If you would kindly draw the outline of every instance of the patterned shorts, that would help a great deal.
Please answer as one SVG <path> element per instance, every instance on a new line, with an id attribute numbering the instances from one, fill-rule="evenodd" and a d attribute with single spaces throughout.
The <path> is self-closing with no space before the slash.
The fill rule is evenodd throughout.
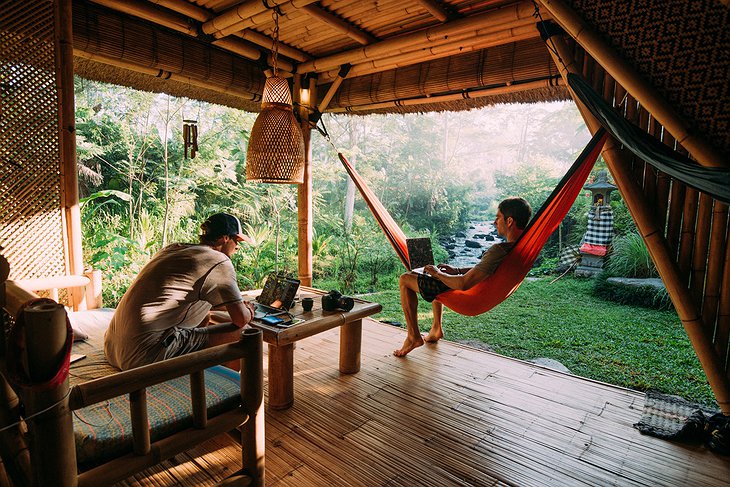
<path id="1" fill-rule="evenodd" d="M 162 349 L 161 351 L 162 357 L 157 360 L 166 359 L 183 355 L 206 348 L 208 345 L 209 335 L 204 328 L 187 328 L 175 327 L 167 331 L 167 337 L 161 343 Z"/>
<path id="2" fill-rule="evenodd" d="M 431 302 L 440 294 L 451 289 L 442 282 L 426 274 L 418 274 L 418 283 L 419 291 L 424 300 Z"/>

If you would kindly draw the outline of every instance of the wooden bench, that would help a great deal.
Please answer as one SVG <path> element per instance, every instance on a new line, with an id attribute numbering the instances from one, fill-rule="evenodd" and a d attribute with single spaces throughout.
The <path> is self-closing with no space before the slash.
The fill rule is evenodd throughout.
<path id="1" fill-rule="evenodd" d="M 243 476 L 237 474 L 235 485 L 264 485 L 264 440 L 262 332 L 252 329 L 244 331 L 239 342 L 214 347 L 142 367 L 70 385 L 68 377 L 60 385 L 49 390 L 35 390 L 26 386 L 16 391 L 26 408 L 22 416 L 13 404 L 0 404 L 3 410 L 0 443 L 15 442 L 14 449 L 1 448 L 6 469 L 17 485 L 94 486 L 112 484 L 187 450 L 212 437 L 240 428 L 241 434 Z M 16 319 L 21 308 L 25 307 L 25 331 L 32 329 L 45 339 L 28 340 L 23 358 L 29 377 L 43 377 L 59 367 L 58 357 L 64 355 L 67 313 L 63 307 L 51 301 L 38 302 L 38 286 L 52 283 L 55 289 L 70 286 L 78 288 L 91 282 L 83 276 L 71 276 L 40 281 L 4 282 L 0 291 L 0 304 L 12 319 Z M 75 439 L 72 415 L 74 411 L 128 394 L 132 428 L 132 451 L 78 473 Z M 192 427 L 151 442 L 146 390 L 166 381 L 189 375 Z M 236 406 L 209 419 L 206 404 L 206 369 L 224 362 L 241 359 L 240 398 Z M 24 420 L 28 424 L 29 434 L 27 439 L 20 427 Z M 6 396 L 13 396 L 6 380 Z"/>

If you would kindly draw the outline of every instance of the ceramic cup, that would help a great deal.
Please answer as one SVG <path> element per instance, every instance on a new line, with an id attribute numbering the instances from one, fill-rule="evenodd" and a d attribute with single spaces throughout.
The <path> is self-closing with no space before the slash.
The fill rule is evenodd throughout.
<path id="1" fill-rule="evenodd" d="M 313 298 L 309 297 L 304 297 L 301 301 L 302 306 L 304 311 L 307 312 L 311 311 L 313 307 L 314 302 Z"/>

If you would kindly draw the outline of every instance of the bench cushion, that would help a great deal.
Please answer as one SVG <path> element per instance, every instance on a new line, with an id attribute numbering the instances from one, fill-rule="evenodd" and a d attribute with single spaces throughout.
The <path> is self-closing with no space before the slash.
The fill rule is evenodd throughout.
<path id="1" fill-rule="evenodd" d="M 73 419 L 78 463 L 82 471 L 132 451 L 132 429 L 128 394 L 75 411 Z M 147 388 L 148 421 L 150 425 L 152 442 L 188 428 L 192 426 L 192 417 L 189 376 L 184 376 Z M 205 370 L 206 400 L 209 418 L 241 405 L 240 396 L 239 373 L 220 365 Z"/>

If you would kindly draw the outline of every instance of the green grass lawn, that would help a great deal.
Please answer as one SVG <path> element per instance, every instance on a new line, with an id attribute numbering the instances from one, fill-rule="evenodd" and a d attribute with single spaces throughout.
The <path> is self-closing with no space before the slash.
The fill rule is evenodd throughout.
<path id="1" fill-rule="evenodd" d="M 674 311 L 662 311 L 617 304 L 591 296 L 592 281 L 565 277 L 551 285 L 551 278 L 525 281 L 519 289 L 503 303 L 489 312 L 476 317 L 465 317 L 446 309 L 444 315 L 444 330 L 447 340 L 478 340 L 487 344 L 496 352 L 508 356 L 527 360 L 539 357 L 546 357 L 559 361 L 577 375 L 642 391 L 651 389 L 670 394 L 677 394 L 689 400 L 715 406 L 714 397 L 679 319 Z M 397 288 L 368 295 L 364 298 L 383 304 L 383 311 L 375 319 L 404 323 Z M 432 315 L 430 304 L 419 300 L 419 326 L 424 333 L 430 328 Z M 401 343 L 393 343 L 395 350 Z"/>

